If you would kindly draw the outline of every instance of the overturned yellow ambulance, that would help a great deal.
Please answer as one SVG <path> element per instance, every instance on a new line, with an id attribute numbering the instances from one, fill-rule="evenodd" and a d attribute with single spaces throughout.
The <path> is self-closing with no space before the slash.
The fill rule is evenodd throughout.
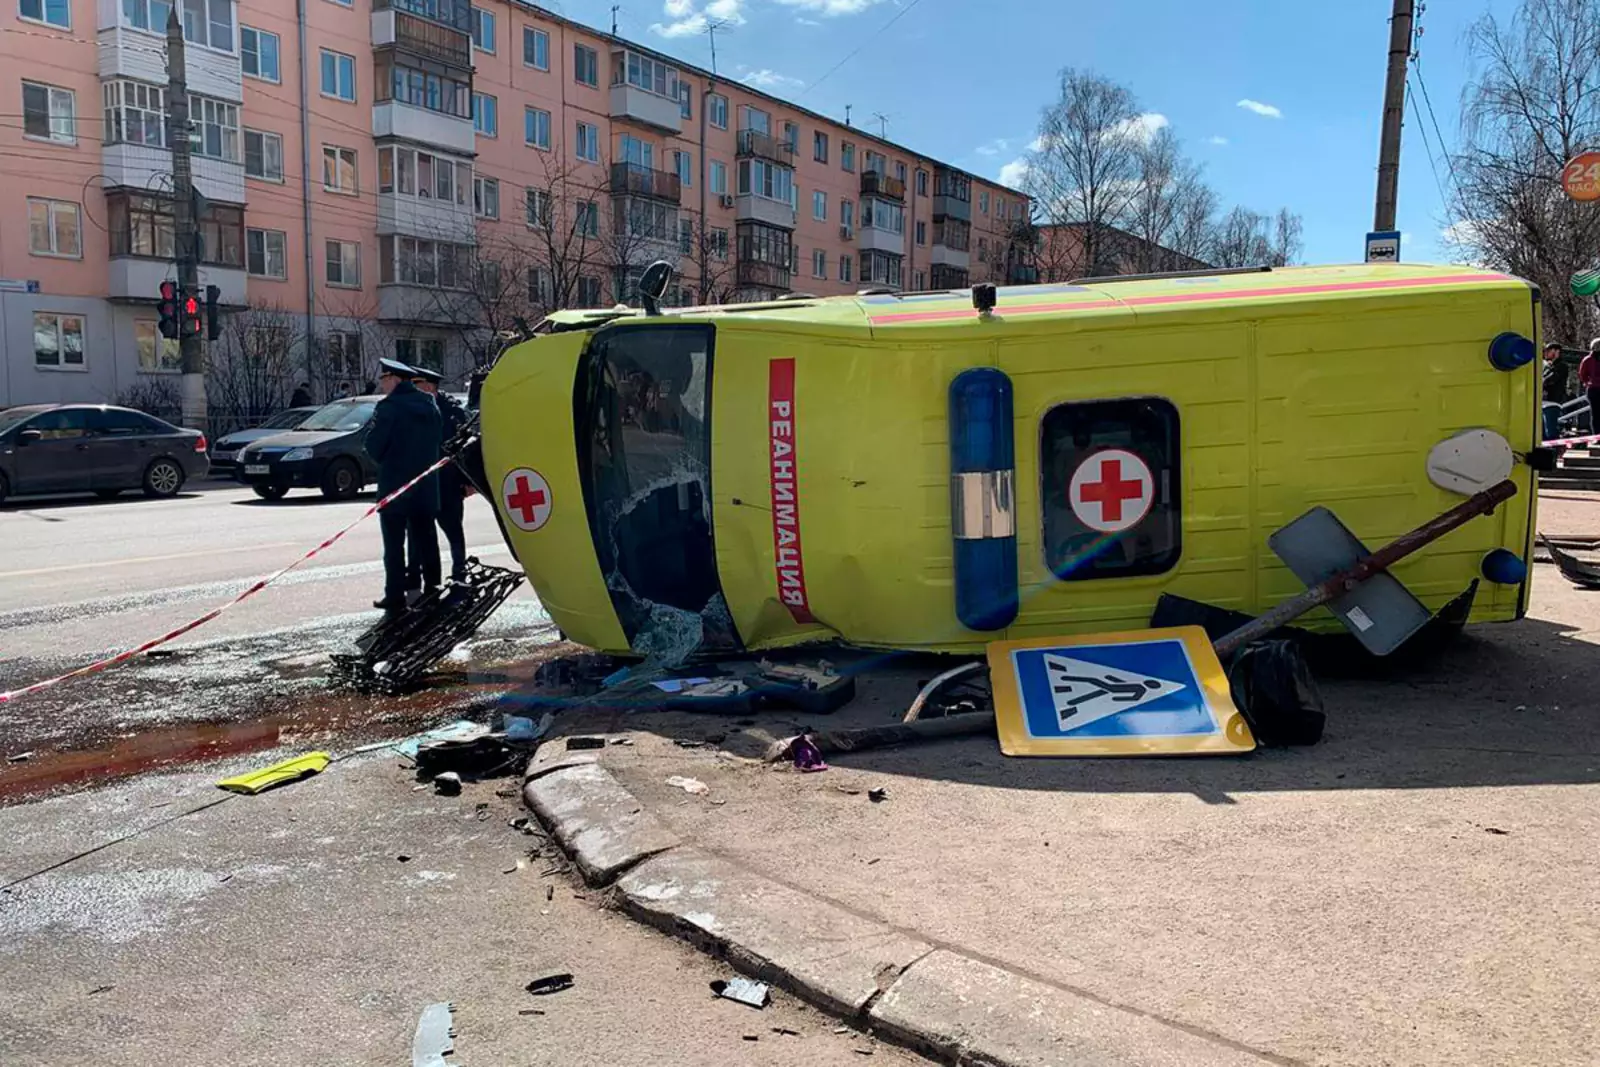
<path id="1" fill-rule="evenodd" d="M 868 647 L 972 652 L 995 640 L 1143 628 L 1162 593 L 1256 614 L 1304 588 L 1268 548 L 1268 536 L 1313 506 L 1326 506 L 1369 545 L 1381 544 L 1459 502 L 1425 472 L 1431 448 L 1463 430 L 1489 430 L 1522 456 L 1537 445 L 1538 291 L 1517 278 L 1468 268 L 1384 265 L 1278 269 L 916 294 L 876 293 L 646 314 L 629 310 L 560 313 L 539 336 L 506 351 L 481 390 L 482 451 L 488 485 L 512 548 L 550 616 L 570 640 L 614 653 L 771 648 L 833 638 Z M 1518 461 L 1512 502 L 1448 535 L 1398 566 L 1395 573 L 1432 611 L 1486 576 L 1471 621 L 1513 620 L 1527 605 L 1526 567 L 1487 574 L 1486 556 L 1530 558 L 1537 475 Z M 1338 627 L 1320 611 L 1306 626 Z"/>

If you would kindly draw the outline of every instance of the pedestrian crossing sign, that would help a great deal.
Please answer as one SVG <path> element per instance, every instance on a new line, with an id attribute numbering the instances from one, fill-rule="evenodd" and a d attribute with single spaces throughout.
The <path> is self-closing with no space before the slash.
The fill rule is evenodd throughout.
<path id="1" fill-rule="evenodd" d="M 1012 756 L 1104 756 L 1232 754 L 1252 751 L 1256 744 L 1247 723 L 1232 702 L 1226 675 L 1203 629 L 1191 626 L 1103 634 L 994 642 L 987 648 L 1001 749 Z"/>

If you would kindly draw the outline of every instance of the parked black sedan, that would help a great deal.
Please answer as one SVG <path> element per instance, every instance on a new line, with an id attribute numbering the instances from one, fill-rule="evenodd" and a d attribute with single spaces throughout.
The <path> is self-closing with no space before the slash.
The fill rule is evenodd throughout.
<path id="1" fill-rule="evenodd" d="M 210 455 L 213 476 L 231 476 L 234 472 L 237 454 L 248 444 L 296 428 L 320 408 L 314 406 L 287 408 L 269 417 L 256 426 L 231 432 L 220 438 L 213 444 Z"/>
<path id="2" fill-rule="evenodd" d="M 43 404 L 13 407 L 0 412 L 0 501 L 11 495 L 92 492 L 107 499 L 126 489 L 141 488 L 150 497 L 169 497 L 178 493 L 188 479 L 205 477 L 209 468 L 206 438 L 200 431 L 180 428 L 137 410 L 113 406 L 80 404 Z"/>
<path id="3" fill-rule="evenodd" d="M 329 499 L 345 499 L 355 496 L 367 483 L 376 480 L 376 466 L 365 451 L 367 430 L 379 396 L 365 396 L 335 401 L 323 406 L 295 429 L 253 442 L 236 455 L 238 477 L 259 496 L 268 500 L 280 500 L 292 488 L 317 488 Z"/>

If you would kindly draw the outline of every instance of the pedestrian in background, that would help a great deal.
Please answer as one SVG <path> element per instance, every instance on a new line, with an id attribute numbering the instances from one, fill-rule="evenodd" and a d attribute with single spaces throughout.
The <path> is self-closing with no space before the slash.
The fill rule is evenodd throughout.
<path id="1" fill-rule="evenodd" d="M 463 523 L 464 504 L 468 483 L 456 464 L 452 462 L 439 472 L 440 505 L 437 522 L 445 537 L 451 557 L 451 578 L 459 582 L 465 578 L 466 551 Z M 433 396 L 441 418 L 441 455 L 445 444 L 454 440 L 468 418 L 466 409 L 453 397 L 438 390 L 443 374 L 430 368 L 416 367 L 413 382 L 422 392 Z"/>
<path id="2" fill-rule="evenodd" d="M 294 390 L 289 402 L 291 408 L 310 406 L 312 402 L 312 397 L 308 383 L 302 382 Z"/>
<path id="3" fill-rule="evenodd" d="M 376 404 L 364 448 L 378 464 L 377 490 L 380 500 L 406 485 L 438 461 L 440 454 L 440 420 L 436 403 L 411 383 L 416 371 L 401 362 L 380 359 L 381 376 L 378 385 L 385 397 Z M 437 475 L 430 475 L 379 511 L 385 576 L 384 595 L 374 606 L 391 613 L 405 608 L 409 589 L 407 558 L 417 562 L 424 594 L 440 584 L 440 563 L 434 525 L 439 506 Z"/>
<path id="4" fill-rule="evenodd" d="M 1561 406 L 1567 398 L 1566 372 L 1561 363 L 1562 345 L 1552 342 L 1545 346 L 1542 373 L 1542 401 L 1543 439 L 1549 441 L 1559 436 Z"/>
<path id="5" fill-rule="evenodd" d="M 1600 338 L 1596 338 L 1591 341 L 1588 353 L 1579 364 L 1578 375 L 1580 388 L 1584 390 L 1589 404 L 1591 433 L 1600 432 Z"/>

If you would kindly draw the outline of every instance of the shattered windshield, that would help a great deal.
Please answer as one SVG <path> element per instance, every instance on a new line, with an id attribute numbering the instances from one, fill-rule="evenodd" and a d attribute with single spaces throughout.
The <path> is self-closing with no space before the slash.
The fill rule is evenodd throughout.
<path id="1" fill-rule="evenodd" d="M 680 661 L 704 641 L 723 638 L 725 614 L 715 566 L 710 509 L 709 377 L 713 331 L 708 325 L 664 324 L 600 331 L 586 356 L 575 399 L 585 496 L 598 557 L 622 625 L 636 651 L 666 661 Z"/>
<path id="2" fill-rule="evenodd" d="M 323 407 L 298 426 L 299 431 L 352 431 L 360 429 L 371 417 L 377 404 L 370 402 L 337 401 Z"/>

